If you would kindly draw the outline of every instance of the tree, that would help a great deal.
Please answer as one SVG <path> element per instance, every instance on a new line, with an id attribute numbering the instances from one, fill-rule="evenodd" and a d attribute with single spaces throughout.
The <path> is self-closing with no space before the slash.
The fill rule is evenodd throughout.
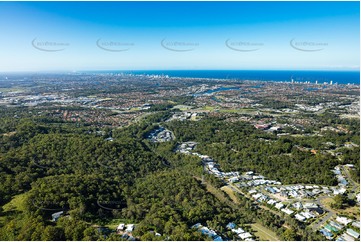
<path id="1" fill-rule="evenodd" d="M 337 194 L 334 198 L 334 203 L 331 204 L 332 208 L 341 209 L 343 209 L 345 207 L 345 203 L 347 203 L 347 197 L 345 195 L 341 194 Z"/>
<path id="2" fill-rule="evenodd" d="M 96 230 L 96 229 L 92 227 L 89 227 L 84 230 L 84 239 L 82 240 L 89 241 L 95 241 L 99 239 L 100 238 L 99 234 L 100 235 Z"/>
<path id="3" fill-rule="evenodd" d="M 64 230 L 62 228 L 54 226 L 46 226 L 46 227 L 43 232 L 41 238 L 41 240 L 48 241 L 61 241 L 65 240 Z"/>
<path id="4" fill-rule="evenodd" d="M 84 232 L 88 226 L 87 225 L 84 221 L 66 218 L 60 218 L 57 223 L 58 223 L 58 225 L 64 229 L 65 236 L 66 240 L 82 240 L 84 237 Z"/>
<path id="5" fill-rule="evenodd" d="M 284 232 L 282 238 L 283 236 L 284 240 L 289 241 L 295 241 L 297 237 L 297 235 L 293 229 L 286 229 Z"/>

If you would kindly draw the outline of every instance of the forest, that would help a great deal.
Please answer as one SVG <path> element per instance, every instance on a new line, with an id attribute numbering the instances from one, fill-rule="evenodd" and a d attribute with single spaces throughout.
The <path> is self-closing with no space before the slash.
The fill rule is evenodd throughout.
<path id="1" fill-rule="evenodd" d="M 285 184 L 304 183 L 326 185 L 333 185 L 337 183 L 331 171 L 338 164 L 355 164 L 356 170 L 351 174 L 359 182 L 359 147 L 355 150 L 341 149 L 344 154 L 342 161 L 325 152 L 312 153 L 303 151 L 298 147 L 310 147 L 321 150 L 325 148 L 324 143 L 331 142 L 337 145 L 347 142 L 357 142 L 359 135 L 356 123 L 349 123 L 352 133 L 340 133 L 324 132 L 323 136 L 279 137 L 275 134 L 255 129 L 251 124 L 239 121 L 231 123 L 220 117 L 207 117 L 199 121 L 177 121 L 165 122 L 176 110 L 171 110 L 169 105 L 160 105 L 153 108 L 156 112 L 146 116 L 139 122 L 119 129 L 95 128 L 84 123 L 66 122 L 47 117 L 28 117 L 21 111 L 17 111 L 17 118 L 4 114 L 0 120 L 0 240 L 123 240 L 117 234 L 98 231 L 96 226 L 106 224 L 113 219 L 125 219 L 137 225 L 133 235 L 142 240 L 206 240 L 210 238 L 191 228 L 194 224 L 201 223 L 214 229 L 223 235 L 225 239 L 236 240 L 235 235 L 225 229 L 226 224 L 234 222 L 251 232 L 250 223 L 259 222 L 277 233 L 280 238 L 287 240 L 321 240 L 318 234 L 313 233 L 292 219 L 278 216 L 262 209 L 257 209 L 257 205 L 243 197 L 239 196 L 240 205 L 235 206 L 222 191 L 217 198 L 200 179 L 203 172 L 200 158 L 175 153 L 175 148 L 183 141 L 198 141 L 196 152 L 209 155 L 216 160 L 224 171 L 254 171 Z M 152 143 L 145 137 L 159 124 L 174 132 L 176 140 L 164 143 Z M 217 189 L 223 185 L 222 181 L 210 175 L 204 175 L 205 182 Z M 61 217 L 57 222 L 51 222 L 51 214 L 55 211 L 65 211 L 66 216 Z M 154 232 L 160 233 L 161 237 L 156 237 Z M 106 140 L 110 136 L 114 141 Z M 226 198 L 220 201 L 219 196 Z"/>

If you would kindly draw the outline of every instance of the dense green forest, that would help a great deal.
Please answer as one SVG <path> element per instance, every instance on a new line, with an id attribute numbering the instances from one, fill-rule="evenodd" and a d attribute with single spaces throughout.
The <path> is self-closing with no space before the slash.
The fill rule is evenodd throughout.
<path id="1" fill-rule="evenodd" d="M 179 143 L 187 141 L 198 141 L 196 151 L 213 157 L 224 171 L 255 171 L 271 179 L 278 180 L 285 184 L 302 183 L 333 185 L 337 183 L 331 171 L 337 164 L 354 164 L 356 168 L 352 173 L 355 180 L 359 181 L 359 147 L 352 150 L 345 148 L 340 150 L 345 156 L 340 160 L 326 152 L 319 152 L 315 155 L 298 148 L 326 149 L 325 142 L 331 142 L 336 145 L 353 142 L 359 145 L 359 123 L 346 123 L 353 132 L 345 133 L 323 132 L 322 136 L 278 137 L 276 133 L 268 133 L 256 129 L 250 124 L 243 122 L 227 122 L 222 118 L 207 117 L 199 121 L 179 121 L 165 122 L 175 111 L 170 109 L 170 105 L 159 106 L 153 109 L 159 112 L 145 116 L 141 121 L 127 127 L 113 130 L 105 128 L 100 130 L 83 123 L 63 122 L 49 117 L 23 118 L 23 112 L 18 112 L 18 119 L 5 115 L 0 118 L 0 227 L 0 240 L 122 240 L 119 235 L 100 232 L 93 226 L 105 224 L 113 219 L 125 219 L 137 225 L 133 235 L 143 240 L 201 240 L 210 239 L 190 227 L 196 223 L 201 223 L 215 229 L 228 239 L 235 240 L 234 234 L 225 229 L 226 223 L 235 222 L 250 231 L 248 224 L 258 221 L 275 232 L 281 238 L 289 240 L 320 240 L 320 236 L 299 225 L 295 220 L 278 216 L 262 209 L 256 209 L 256 205 L 239 195 L 240 205 L 234 206 L 224 193 L 225 200 L 221 201 L 218 197 L 211 193 L 200 180 L 203 171 L 200 158 L 184 155 L 174 152 Z M 165 143 L 152 143 L 146 139 L 148 133 L 160 124 L 174 132 L 176 140 Z M 204 175 L 205 181 L 215 188 L 222 186 L 222 182 L 210 175 Z M 51 222 L 51 214 L 61 210 L 67 213 L 56 222 Z M 161 237 L 155 237 L 154 231 L 160 233 Z M 113 141 L 106 140 L 112 136 Z"/>

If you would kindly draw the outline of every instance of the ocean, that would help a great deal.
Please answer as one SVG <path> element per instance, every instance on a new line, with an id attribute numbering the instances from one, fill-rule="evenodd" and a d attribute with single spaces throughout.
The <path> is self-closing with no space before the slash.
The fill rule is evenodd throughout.
<path id="1" fill-rule="evenodd" d="M 360 71 L 303 71 L 295 70 L 297 71 L 289 70 L 276 71 L 264 70 L 148 70 L 145 71 L 117 71 L 117 73 L 136 74 L 161 75 L 167 75 L 170 77 L 179 77 L 202 78 L 230 79 L 245 80 L 275 81 L 284 81 L 289 82 L 292 80 L 299 82 L 308 82 L 314 83 L 318 80 L 318 83 L 331 82 L 341 84 L 355 84 L 360 85 Z M 110 73 L 113 71 L 102 71 Z"/>

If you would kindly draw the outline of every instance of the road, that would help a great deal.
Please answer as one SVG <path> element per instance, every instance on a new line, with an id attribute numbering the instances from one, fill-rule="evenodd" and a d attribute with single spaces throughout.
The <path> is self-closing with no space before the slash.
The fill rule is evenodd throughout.
<path id="1" fill-rule="evenodd" d="M 228 183 L 227 182 L 227 186 L 234 191 L 248 197 L 248 196 L 241 191 L 241 190 L 234 186 Z"/>
<path id="2" fill-rule="evenodd" d="M 317 230 L 328 220 L 333 216 L 336 214 L 332 211 L 331 211 L 324 209 L 325 213 L 327 213 L 321 220 L 311 226 L 313 230 Z M 309 202 L 314 202 L 320 206 L 321 207 L 323 207 L 321 203 L 321 200 L 327 198 L 329 198 L 329 196 L 320 196 L 315 200 Z M 234 191 L 239 193 L 247 197 L 249 197 L 241 191 L 236 187 L 230 184 L 227 184 L 228 187 Z M 278 215 L 280 214 L 275 211 L 271 210 L 268 208 L 264 206 L 261 206 L 262 208 L 270 211 Z"/>
<path id="3" fill-rule="evenodd" d="M 328 213 L 321 219 L 321 220 L 316 223 L 312 224 L 311 228 L 314 230 L 317 230 L 327 221 L 334 215 L 336 214 L 332 211 L 324 209 L 324 212 Z M 321 204 L 321 200 L 327 198 L 329 198 L 329 196 L 319 196 L 314 202 L 320 206 L 320 207 L 324 208 L 325 207 Z"/>
<path id="4" fill-rule="evenodd" d="M 330 196 L 320 196 L 315 200 L 311 200 L 308 202 L 313 202 L 315 203 L 324 210 L 325 214 L 321 217 L 319 221 L 315 222 L 309 226 L 314 230 L 314 231 L 319 230 L 321 226 L 323 226 L 329 219 L 335 215 L 335 211 L 325 209 L 322 203 L 321 202 L 323 199 L 330 198 Z M 357 183 L 352 180 L 348 170 L 343 166 L 342 167 L 342 173 L 346 176 L 348 181 L 349 181 L 350 189 L 351 190 L 353 194 L 350 195 L 352 195 L 358 192 L 359 186 Z M 239 188 L 235 186 L 231 183 L 226 182 L 226 186 L 235 192 L 241 194 L 246 197 L 252 200 L 252 198 L 247 194 L 241 191 Z M 262 208 L 270 211 L 278 215 L 280 215 L 278 213 L 272 210 L 265 206 L 259 205 L 258 206 Z M 289 202 L 295 200 L 300 200 L 298 199 L 291 199 L 287 201 Z"/>
<path id="5" fill-rule="evenodd" d="M 351 189 L 352 193 L 349 193 L 349 198 L 353 198 L 353 196 L 357 194 L 359 191 L 358 184 L 354 181 L 353 180 L 351 177 L 350 173 L 349 172 L 345 166 L 341 166 L 342 168 L 343 173 L 346 177 L 346 179 L 349 183 L 351 185 Z"/>
<path id="6" fill-rule="evenodd" d="M 359 192 L 358 184 L 352 180 L 352 179 L 349 172 L 345 167 L 346 166 L 341 166 L 343 175 L 345 175 L 347 180 L 349 183 L 351 187 L 350 189 L 352 192 L 353 193 L 349 193 L 349 198 L 353 198 L 351 197 L 358 192 Z M 326 213 L 327 211 L 327 215 L 323 217 L 320 221 L 312 225 L 312 229 L 314 230 L 318 230 L 322 225 L 334 215 L 335 215 L 335 212 L 329 210 L 325 210 Z M 321 200 L 326 198 L 330 198 L 327 196 L 319 196 L 315 202 L 321 207 L 323 207 L 321 203 Z"/>
<path id="7" fill-rule="evenodd" d="M 239 189 L 233 185 L 229 183 L 227 183 L 227 187 L 228 187 L 234 191 L 240 194 L 241 194 L 246 197 L 252 201 L 254 200 L 248 195 L 244 193 Z M 259 204 L 257 204 L 257 206 L 263 209 L 267 210 L 276 215 L 281 216 L 281 214 L 280 213 L 269 208 L 263 205 Z"/>
<path id="8" fill-rule="evenodd" d="M 326 221 L 327 221 L 335 214 L 331 211 L 327 211 L 327 213 L 321 220 L 316 223 L 312 224 L 311 228 L 315 231 L 318 230 L 319 230 L 320 227 L 326 223 Z"/>

